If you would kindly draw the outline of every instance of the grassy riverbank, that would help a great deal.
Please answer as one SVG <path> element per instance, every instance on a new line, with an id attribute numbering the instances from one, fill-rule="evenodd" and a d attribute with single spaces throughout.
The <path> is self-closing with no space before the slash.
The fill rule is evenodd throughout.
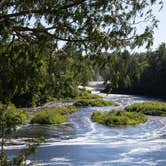
<path id="1" fill-rule="evenodd" d="M 104 98 L 96 94 L 92 94 L 89 90 L 83 89 L 78 90 L 80 91 L 78 96 L 76 97 L 77 101 L 79 99 L 101 99 Z"/>
<path id="2" fill-rule="evenodd" d="M 115 103 L 110 101 L 106 101 L 101 99 L 89 99 L 87 100 L 83 99 L 79 99 L 81 100 L 77 100 L 74 102 L 74 106 L 81 107 L 94 107 L 92 106 L 97 107 L 111 106 L 115 106 L 119 105 Z"/>
<path id="3" fill-rule="evenodd" d="M 146 102 L 142 103 L 136 103 L 126 107 L 125 110 L 129 111 L 130 112 L 140 112 L 147 115 L 158 116 L 166 116 L 166 103 L 164 102 Z"/>
<path id="4" fill-rule="evenodd" d="M 116 126 L 127 125 L 136 125 L 141 123 L 145 123 L 147 121 L 147 117 L 144 114 L 135 112 L 129 112 L 122 110 L 123 111 L 118 111 L 102 112 L 94 112 L 91 117 L 92 121 L 108 126 L 112 127 Z"/>

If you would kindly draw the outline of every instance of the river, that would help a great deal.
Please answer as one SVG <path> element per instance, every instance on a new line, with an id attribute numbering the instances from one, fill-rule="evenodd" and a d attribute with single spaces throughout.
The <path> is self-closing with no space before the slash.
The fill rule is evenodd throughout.
<path id="1" fill-rule="evenodd" d="M 81 108 L 79 112 L 69 115 L 69 123 L 59 126 L 51 125 L 53 126 L 41 125 L 27 125 L 20 129 L 14 136 L 18 138 L 31 138 L 40 135 L 44 135 L 46 138 L 46 142 L 38 148 L 36 154 L 29 158 L 29 166 L 36 164 L 50 166 L 88 166 L 166 166 L 166 117 L 155 117 L 149 116 L 147 122 L 136 126 L 132 126 L 112 128 L 94 123 L 89 119 L 93 111 L 106 111 L 114 109 L 121 109 L 127 105 L 137 102 L 150 101 L 155 99 L 146 98 L 141 96 L 123 95 L 113 95 L 115 94 L 108 95 L 100 93 L 105 99 L 119 103 L 120 106 L 116 107 L 97 107 Z M 7 148 L 8 150 L 8 154 L 12 157 L 16 155 L 21 147 L 19 146 L 11 146 Z M 94 93 L 98 93 L 95 90 Z"/>

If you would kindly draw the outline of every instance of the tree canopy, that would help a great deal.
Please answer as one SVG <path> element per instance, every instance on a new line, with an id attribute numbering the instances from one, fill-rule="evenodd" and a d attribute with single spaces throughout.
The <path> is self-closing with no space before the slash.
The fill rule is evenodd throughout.
<path id="1" fill-rule="evenodd" d="M 4 103 L 12 102 L 19 106 L 27 106 L 38 105 L 43 103 L 53 98 L 69 98 L 77 96 L 78 92 L 78 85 L 85 85 L 88 81 L 92 79 L 93 71 L 91 63 L 89 58 L 82 56 L 81 52 L 76 50 L 70 46 L 64 48 L 60 50 L 56 51 L 51 46 L 48 42 L 45 48 L 40 48 L 40 45 L 30 46 L 28 42 L 14 41 L 10 47 L 7 42 L 0 42 L 0 48 L 1 52 L 0 57 L 0 100 Z"/>
<path id="2" fill-rule="evenodd" d="M 100 69 L 100 73 L 103 77 L 106 83 L 107 82 L 108 82 L 106 90 L 107 92 L 118 93 L 124 93 L 139 94 L 156 97 L 166 97 L 166 92 L 165 88 L 166 82 L 166 44 L 162 43 L 157 50 L 153 51 L 148 51 L 143 53 L 137 54 L 139 53 L 131 54 L 127 51 L 125 51 L 122 53 L 118 55 L 114 54 L 104 54 L 101 58 L 104 59 L 100 61 L 105 61 L 104 65 L 100 67 L 100 63 L 99 61 L 97 65 Z"/>
<path id="3" fill-rule="evenodd" d="M 152 11 L 152 6 L 155 4 L 162 6 L 161 0 L 85 0 L 48 0 L 50 1 L 42 0 L 1 0 L 0 5 L 0 24 L 1 28 L 0 33 L 0 40 L 7 40 L 11 42 L 14 40 L 27 41 L 33 43 L 37 43 L 43 41 L 48 41 L 53 40 L 56 45 L 58 41 L 73 42 L 83 50 L 86 49 L 92 52 L 101 51 L 101 48 L 109 49 L 113 49 L 117 47 L 128 46 L 135 47 L 136 45 L 140 46 L 145 42 L 149 47 L 152 43 L 153 29 L 157 26 L 157 21 Z M 138 32 L 137 25 L 146 22 L 146 26 L 142 30 Z"/>

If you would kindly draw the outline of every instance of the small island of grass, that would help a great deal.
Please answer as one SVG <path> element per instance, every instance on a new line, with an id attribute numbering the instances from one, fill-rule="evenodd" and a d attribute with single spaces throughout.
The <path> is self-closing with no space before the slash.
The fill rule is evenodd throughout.
<path id="1" fill-rule="evenodd" d="M 145 123 L 147 121 L 147 117 L 144 114 L 135 112 L 128 112 L 123 110 L 121 111 L 111 111 L 107 112 L 109 111 L 103 112 L 94 112 L 91 117 L 92 121 L 108 126 L 112 127 L 116 126 L 127 125 L 136 125 L 141 123 Z"/>
<path id="2" fill-rule="evenodd" d="M 76 100 L 74 104 L 74 106 L 81 107 L 88 107 L 92 106 L 97 107 L 112 106 L 116 106 L 119 105 L 113 102 L 109 101 L 108 101 L 101 99 L 87 99 L 89 100 L 83 99 L 78 99 L 80 100 Z"/>
<path id="3" fill-rule="evenodd" d="M 78 99 L 102 99 L 102 97 L 96 94 L 93 94 L 89 91 L 85 89 L 80 89 L 79 91 L 79 95 L 75 98 Z"/>
<path id="4" fill-rule="evenodd" d="M 162 102 L 144 102 L 142 103 L 136 103 L 126 107 L 125 110 L 131 112 L 140 112 L 147 115 L 158 116 L 166 116 L 166 103 Z"/>
<path id="5" fill-rule="evenodd" d="M 79 89 L 79 91 L 77 95 L 78 96 L 76 96 L 72 98 L 69 98 L 57 99 L 63 102 L 64 101 L 71 101 L 72 102 L 73 101 L 85 99 L 102 99 L 103 97 L 99 95 L 91 93 L 91 91 L 84 89 Z"/>
<path id="6" fill-rule="evenodd" d="M 58 108 L 56 108 L 48 110 L 46 110 L 36 113 L 32 119 L 31 119 L 30 123 L 35 124 L 33 123 L 42 124 L 61 124 L 67 122 L 68 119 L 67 119 L 66 115 L 69 114 L 73 113 L 77 111 L 77 108 L 72 106 L 68 106 L 70 107 Z"/>

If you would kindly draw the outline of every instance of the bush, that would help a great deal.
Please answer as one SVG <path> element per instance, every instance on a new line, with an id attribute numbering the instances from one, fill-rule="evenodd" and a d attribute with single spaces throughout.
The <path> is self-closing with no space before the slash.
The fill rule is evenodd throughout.
<path id="1" fill-rule="evenodd" d="M 78 99 L 80 100 L 76 100 L 76 102 L 74 104 L 75 106 L 82 107 L 96 106 L 96 107 L 111 106 L 117 106 L 117 104 L 113 102 L 109 101 L 107 101 L 100 99 L 91 99 L 87 100 L 83 99 Z"/>
<path id="2" fill-rule="evenodd" d="M 12 132 L 15 131 L 18 125 L 22 125 L 23 124 L 27 121 L 28 117 L 28 113 L 24 111 L 16 109 L 15 105 L 11 104 L 4 104 L 0 103 L 0 125 L 1 135 L 0 133 L 1 139 L 1 144 L 0 161 L 0 165 L 7 166 L 5 165 L 10 165 L 8 161 L 8 159 L 6 151 L 5 152 L 4 147 L 7 141 L 10 137 Z"/>
<path id="3" fill-rule="evenodd" d="M 94 112 L 91 117 L 92 121 L 108 126 L 113 127 L 113 126 L 128 125 L 134 125 L 142 123 L 145 123 L 147 121 L 147 117 L 144 114 L 140 113 L 132 112 L 128 112 L 123 110 L 121 111 L 117 111 L 101 112 Z"/>
<path id="4" fill-rule="evenodd" d="M 32 118 L 31 123 L 34 124 L 32 123 L 45 124 L 59 124 L 63 123 L 67 121 L 67 118 L 65 116 L 60 114 L 56 112 L 56 114 L 54 111 L 50 111 L 46 110 L 44 111 L 43 111 L 39 113 L 38 113 Z"/>
<path id="5" fill-rule="evenodd" d="M 136 103 L 126 107 L 125 110 L 132 112 L 139 112 L 143 113 L 147 115 L 158 116 L 166 116 L 166 103 L 162 102 L 146 102 L 142 103 Z"/>
<path id="6" fill-rule="evenodd" d="M 47 110 L 46 110 L 36 113 L 34 117 L 31 120 L 32 125 L 33 123 L 44 124 L 61 124 L 67 122 L 67 118 L 66 115 L 69 114 L 76 112 L 78 110 L 75 107 L 69 106 L 70 107 L 58 108 Z"/>
<path id="7" fill-rule="evenodd" d="M 98 95 L 94 94 L 93 94 L 89 91 L 85 89 L 80 89 L 79 94 L 76 98 L 77 99 L 102 99 L 102 97 Z"/>
<path id="8" fill-rule="evenodd" d="M 2 118 L 6 119 L 5 120 L 6 125 L 18 125 L 25 124 L 28 119 L 29 115 L 28 112 L 21 110 L 16 108 L 14 104 L 12 104 L 6 105 L 6 106 L 0 103 L 0 110 L 3 111 L 4 109 L 5 113 L 6 114 L 2 115 L 6 117 L 1 117 L 0 119 Z"/>

